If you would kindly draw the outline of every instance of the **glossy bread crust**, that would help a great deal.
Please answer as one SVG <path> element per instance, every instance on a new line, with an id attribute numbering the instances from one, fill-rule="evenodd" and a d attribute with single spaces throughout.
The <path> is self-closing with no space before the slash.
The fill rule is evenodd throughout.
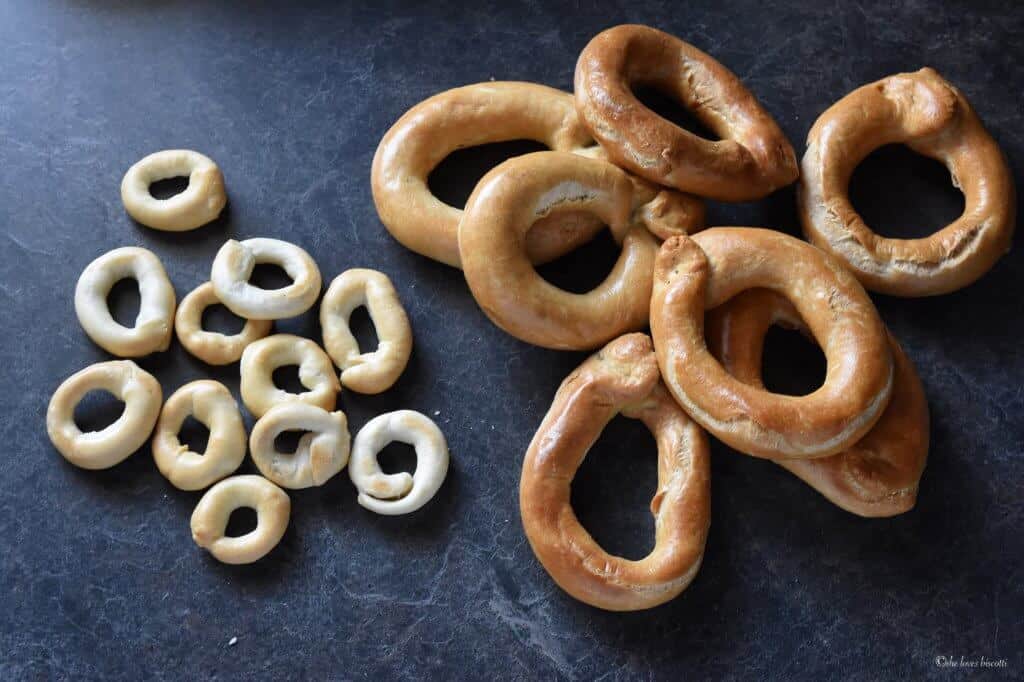
<path id="1" fill-rule="evenodd" d="M 742 452 L 766 458 L 814 458 L 836 454 L 854 444 L 873 426 L 887 405 L 892 388 L 893 365 L 883 325 L 872 302 L 853 276 L 831 257 L 803 241 L 776 231 L 756 228 L 718 227 L 687 237 L 675 237 L 663 243 L 656 262 L 651 310 L 651 331 L 665 383 L 690 416 L 725 443 Z M 773 393 L 733 378 L 709 352 L 704 337 L 704 313 L 744 290 L 769 287 L 792 301 L 826 355 L 829 370 L 823 387 L 806 396 L 789 396 Z"/>
<path id="2" fill-rule="evenodd" d="M 481 180 L 468 201 L 458 235 L 465 277 L 478 304 L 495 324 L 517 338 L 544 347 L 567 350 L 595 348 L 624 333 L 642 329 L 647 322 L 654 260 L 658 246 L 655 237 L 641 224 L 634 220 L 632 183 L 627 173 L 609 163 L 560 152 L 540 152 L 511 159 L 496 167 Z M 533 267 L 525 250 L 525 237 L 537 220 L 565 211 L 586 211 L 606 223 L 623 249 L 612 271 L 602 283 L 588 293 L 576 294 L 561 289 L 544 280 Z"/>
<path id="3" fill-rule="evenodd" d="M 853 446 L 833 456 L 811 460 L 779 459 L 775 462 L 799 477 L 839 507 L 864 517 L 894 516 L 914 508 L 920 479 L 926 463 L 929 445 L 929 412 L 924 390 L 913 364 L 890 332 L 888 340 L 895 368 L 892 396 L 886 409 L 873 428 Z M 776 325 L 807 332 L 807 327 L 793 305 L 780 295 L 766 289 L 752 289 L 734 297 L 708 314 L 708 340 L 713 353 L 734 377 L 753 386 L 762 387 L 762 358 L 765 336 L 771 326 Z"/>
<path id="4" fill-rule="evenodd" d="M 932 69 L 925 68 L 913 73 L 897 74 L 858 88 L 838 101 L 821 115 L 808 134 L 808 148 L 802 162 L 803 173 L 798 194 L 798 209 L 805 234 L 811 242 L 842 260 L 868 289 L 889 295 L 911 297 L 943 294 L 965 287 L 986 273 L 1009 248 L 1015 227 L 1016 198 L 1012 175 L 1003 154 L 962 93 Z M 855 210 L 846 191 L 855 167 L 876 148 L 893 143 L 904 144 L 916 152 L 941 162 L 949 169 L 953 183 L 964 193 L 965 210 L 958 219 L 928 237 L 917 239 L 890 239 L 876 234 Z"/>
<path id="5" fill-rule="evenodd" d="M 755 200 L 797 180 L 798 168 L 793 148 L 773 119 L 734 73 L 705 53 L 672 35 L 642 25 L 621 25 L 606 30 L 594 37 L 580 54 L 575 73 L 576 107 L 583 122 L 616 164 L 651 181 L 701 196 L 728 201 Z M 646 85 L 671 94 L 721 139 L 716 141 L 701 138 L 654 113 L 637 99 L 632 89 Z"/>
<path id="6" fill-rule="evenodd" d="M 375 153 L 371 173 L 371 184 L 374 200 L 380 219 L 394 238 L 411 250 L 454 267 L 461 267 L 457 236 L 458 227 L 463 211 L 438 199 L 428 187 L 428 176 L 442 160 L 456 150 L 492 143 L 525 139 L 542 143 L 552 150 L 575 151 L 595 144 L 589 133 L 579 120 L 570 94 L 540 84 L 498 81 L 474 84 L 452 89 L 433 96 L 411 108 L 384 135 Z M 569 215 L 538 227 L 529 237 L 527 249 L 533 262 L 542 263 L 557 258 L 589 240 L 603 227 L 589 216 Z"/>
<path id="7" fill-rule="evenodd" d="M 678 407 L 661 383 L 649 336 L 637 332 L 616 339 L 588 359 L 563 382 L 526 453 L 520 485 L 520 506 L 523 526 L 535 555 L 557 584 L 576 599 L 606 610 L 627 611 L 651 608 L 674 598 L 688 586 L 700 568 L 710 523 L 710 471 L 708 442 L 705 433 Z M 650 507 L 655 519 L 655 547 L 649 555 L 636 562 L 608 554 L 581 525 L 572 508 L 570 498 L 572 480 L 587 453 L 608 422 L 617 414 L 642 420 L 656 437 L 658 452 L 658 487 Z M 633 456 L 627 447 L 622 455 Z"/>

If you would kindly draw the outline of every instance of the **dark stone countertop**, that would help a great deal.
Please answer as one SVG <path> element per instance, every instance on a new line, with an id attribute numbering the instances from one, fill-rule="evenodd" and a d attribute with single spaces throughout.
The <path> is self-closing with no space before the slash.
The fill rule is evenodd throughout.
<path id="1" fill-rule="evenodd" d="M 322 679 L 681 679 L 787 677 L 812 679 L 959 678 L 965 671 L 936 667 L 936 657 L 1006 659 L 1008 667 L 985 676 L 1022 674 L 1022 480 L 1024 381 L 1024 251 L 1019 246 L 977 285 L 937 299 L 876 299 L 884 318 L 916 362 L 930 398 L 933 443 L 916 510 L 895 519 L 868 521 L 840 511 L 779 467 L 713 445 L 713 522 L 703 569 L 683 596 L 654 611 L 619 615 L 594 610 L 563 595 L 536 562 L 520 528 L 517 494 L 521 457 L 559 382 L 585 355 L 533 348 L 502 333 L 478 310 L 458 272 L 407 252 L 378 222 L 369 191 L 369 165 L 378 140 L 404 110 L 441 89 L 490 79 L 529 80 L 569 89 L 578 51 L 602 28 L 629 20 L 661 27 L 708 51 L 737 73 L 773 114 L 802 155 L 805 133 L 824 108 L 857 86 L 895 72 L 933 66 L 965 91 L 1021 176 L 1024 13 L 1012 3 L 643 2 L 566 5 L 530 2 L 418 3 L 361 10 L 358 3 L 247 3 L 10 0 L 0 6 L 0 285 L 4 327 L 0 343 L 0 432 L 6 451 L 0 462 L 0 679 L 152 679 L 303 677 Z M 269 558 L 248 567 L 221 566 L 192 543 L 187 522 L 200 494 L 178 492 L 157 473 L 147 447 L 111 471 L 87 472 L 66 464 L 47 441 L 43 420 L 50 395 L 64 377 L 106 356 L 76 323 L 72 301 L 75 280 L 88 261 L 116 246 L 141 244 L 161 256 L 180 297 L 207 279 L 212 256 L 225 239 L 260 235 L 291 239 L 314 253 L 327 280 L 349 266 L 377 267 L 393 277 L 414 324 L 417 345 L 399 386 L 380 396 L 341 395 L 354 432 L 376 413 L 406 407 L 434 415 L 450 441 L 453 469 L 434 502 L 414 516 L 384 519 L 361 509 L 345 473 L 321 489 L 293 492 L 292 525 Z M 654 528 L 647 508 L 656 477 L 652 441 L 636 423 L 617 420 L 599 442 L 580 474 L 575 496 L 581 518 L 610 549 L 639 557 L 649 548 Z M 148 152 L 170 147 L 195 148 L 217 160 L 226 176 L 231 205 L 222 220 L 180 236 L 142 228 L 126 217 L 117 191 L 125 169 Z M 959 199 L 942 167 L 896 150 L 869 158 L 854 180 L 854 200 L 894 234 L 922 234 L 958 214 Z M 161 380 L 166 395 L 193 378 L 214 377 L 237 393 L 237 366 L 211 370 L 175 345 L 140 362 Z M 757 203 L 709 206 L 710 223 L 764 225 L 796 233 L 793 189 Z M 558 280 L 597 281 L 615 255 L 606 238 L 545 272 Z M 449 163 L 438 183 L 453 196 L 468 193 L 473 174 Z M 315 313 L 277 326 L 319 339 Z M 774 356 L 798 366 L 805 353 L 783 337 Z M 392 466 L 411 460 L 398 450 L 387 455 Z"/>

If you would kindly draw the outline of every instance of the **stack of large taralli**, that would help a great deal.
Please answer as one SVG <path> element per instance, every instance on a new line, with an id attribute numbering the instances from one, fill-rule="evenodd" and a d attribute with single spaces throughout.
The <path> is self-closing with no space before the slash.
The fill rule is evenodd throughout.
<path id="1" fill-rule="evenodd" d="M 1014 226 L 1014 190 L 1005 159 L 962 94 L 932 69 L 897 74 L 859 88 L 830 107 L 811 128 L 801 169 L 780 127 L 733 73 L 705 53 L 672 36 L 645 26 L 622 24 L 592 38 L 576 63 L 575 96 L 537 84 L 485 82 L 440 93 L 410 109 L 385 135 L 374 158 L 371 187 L 382 222 L 399 242 L 421 254 L 462 269 L 474 297 L 493 323 L 523 341 L 563 351 L 601 348 L 563 382 L 524 457 L 520 491 L 522 522 L 534 553 L 559 586 L 581 601 L 608 610 L 642 610 L 668 601 L 686 589 L 701 565 L 710 519 L 709 432 L 739 452 L 776 461 L 843 509 L 865 517 L 892 516 L 913 508 L 928 449 L 930 413 L 915 366 L 883 323 L 865 289 L 910 298 L 948 293 L 976 281 L 1009 247 Z M 658 487 L 651 506 L 656 522 L 656 547 L 638 562 L 607 554 L 582 527 L 570 505 L 570 484 L 586 453 L 616 414 L 643 420 L 658 445 Z M 902 240 L 879 237 L 859 217 L 846 194 L 851 172 L 874 148 L 897 142 L 946 164 L 967 205 L 961 218 L 925 239 Z M 818 342 L 828 362 L 824 385 L 807 396 L 789 396 L 766 391 L 761 375 L 764 335 L 773 324 L 799 329 Z M 462 212 L 433 197 L 426 181 L 431 170 L 455 149 L 515 139 L 537 140 L 552 149 L 507 160 L 481 179 Z M 704 226 L 703 197 L 724 201 L 754 201 L 799 179 L 798 209 L 809 243 L 768 228 Z M 567 293 L 544 280 L 533 267 L 575 249 L 607 225 L 622 251 L 608 278 L 587 294 Z M 658 116 L 634 96 L 636 87 L 652 87 L 673 96 L 721 139 L 705 140 Z"/>

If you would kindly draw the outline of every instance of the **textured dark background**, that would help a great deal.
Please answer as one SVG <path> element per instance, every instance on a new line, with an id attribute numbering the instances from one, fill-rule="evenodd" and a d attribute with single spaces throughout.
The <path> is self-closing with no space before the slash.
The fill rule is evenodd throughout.
<path id="1" fill-rule="evenodd" d="M 693 42 L 732 68 L 775 116 L 799 152 L 815 116 L 854 87 L 892 73 L 932 65 L 964 90 L 1020 174 L 1024 19 L 1016 3 L 968 3 L 646 2 L 564 5 L 513 2 L 421 3 L 361 10 L 356 3 L 245 3 L 9 0 L 0 4 L 0 287 L 4 323 L 0 344 L 0 594 L 0 679 L 308 677 L 331 679 L 500 678 L 958 678 L 965 672 L 938 668 L 935 657 L 1007 659 L 1002 675 L 1022 675 L 1022 505 L 1024 253 L 1019 246 L 976 286 L 927 301 L 876 298 L 883 316 L 916 362 L 930 398 L 933 446 L 916 510 L 896 519 L 864 520 L 839 510 L 779 468 L 714 445 L 712 526 L 703 569 L 681 598 L 650 612 L 615 615 L 579 604 L 558 590 L 533 558 L 518 521 L 517 492 L 521 456 L 558 383 L 584 356 L 533 348 L 499 332 L 478 310 L 458 272 L 403 250 L 381 227 L 370 199 L 369 168 L 377 141 L 401 112 L 438 90 L 492 78 L 530 80 L 569 89 L 577 52 L 601 28 L 625 21 L 648 22 Z M 378 412 L 409 406 L 434 415 L 451 442 L 453 468 L 435 501 L 411 517 L 383 519 L 360 508 L 344 473 L 321 489 L 293 492 L 293 517 L 284 541 L 267 559 L 246 568 L 219 565 L 191 542 L 187 520 L 200 494 L 177 491 L 157 473 L 147 448 L 108 472 L 84 472 L 66 464 L 46 440 L 43 417 L 50 394 L 67 375 L 108 356 L 89 341 L 75 321 L 71 296 L 78 274 L 91 259 L 118 245 L 143 245 L 161 256 L 180 297 L 208 278 L 210 261 L 223 240 L 260 235 L 293 240 L 314 254 L 327 280 L 351 265 L 378 268 L 393 277 L 415 326 L 416 344 L 411 364 L 398 386 L 380 397 L 340 396 L 354 430 Z M 615 421 L 583 467 L 573 493 L 583 522 L 612 550 L 641 557 L 653 541 L 648 505 L 656 478 L 653 442 L 639 424 Z M 217 160 L 226 176 L 231 205 L 222 219 L 194 233 L 171 235 L 138 227 L 124 213 L 117 190 L 124 170 L 145 154 L 167 147 L 195 148 Z M 940 165 L 885 149 L 863 165 L 854 182 L 854 200 L 880 229 L 896 235 L 924 234 L 956 216 L 962 202 Z M 711 223 L 764 225 L 795 232 L 792 188 L 757 203 L 709 206 Z M 212 371 L 175 346 L 140 362 L 170 391 L 190 380 L 213 375 L 237 391 L 237 366 Z M 769 350 L 775 385 L 807 388 L 821 369 L 795 340 L 778 334 Z M 560 282 L 596 282 L 615 256 L 607 238 L 544 272 Z M 457 198 L 502 150 L 448 162 L 438 175 L 439 193 Z M 319 338 L 314 313 L 277 326 Z M 82 422 L 102 424 L 111 404 L 95 401 L 83 407 Z M 131 287 L 119 287 L 114 306 L 125 315 L 132 305 Z M 396 446 L 385 455 L 389 466 L 409 465 L 411 457 Z"/>

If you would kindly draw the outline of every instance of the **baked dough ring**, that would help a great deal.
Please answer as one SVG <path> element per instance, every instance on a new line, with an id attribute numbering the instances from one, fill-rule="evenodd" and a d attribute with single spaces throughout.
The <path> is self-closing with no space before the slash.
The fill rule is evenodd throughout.
<path id="1" fill-rule="evenodd" d="M 198 380 L 182 386 L 167 400 L 161 412 L 152 441 L 152 453 L 158 469 L 177 488 L 188 491 L 200 490 L 233 473 L 241 464 L 246 454 L 246 433 L 239 409 L 229 390 L 221 383 L 211 380 Z M 194 452 L 180 442 L 178 435 L 187 416 L 193 416 L 208 428 L 209 436 L 206 449 L 201 453 Z"/>
<path id="2" fill-rule="evenodd" d="M 51 398 L 46 415 L 47 432 L 52 443 L 66 460 L 78 467 L 93 470 L 110 468 L 119 463 L 143 446 L 150 435 L 160 413 L 162 394 L 160 382 L 133 362 L 125 360 L 96 363 L 76 373 L 64 381 Z M 100 431 L 83 433 L 74 422 L 74 410 L 83 397 L 92 390 L 105 390 L 125 403 L 124 411 L 117 420 Z"/>
<path id="3" fill-rule="evenodd" d="M 190 522 L 193 539 L 197 545 L 206 549 L 219 561 L 230 564 L 247 564 L 257 561 L 271 551 L 280 541 L 286 531 L 290 515 L 290 499 L 283 490 L 261 476 L 251 475 L 242 475 L 228 478 L 217 483 L 204 494 L 195 508 Z M 242 507 L 254 509 L 257 513 L 257 526 L 253 531 L 238 537 L 225 537 L 225 532 L 231 513 Z"/>
<path id="4" fill-rule="evenodd" d="M 442 92 L 418 104 L 403 115 L 382 138 L 374 157 L 371 174 L 373 196 L 381 221 L 397 240 L 411 250 L 454 267 L 460 267 L 457 232 L 462 211 L 443 202 L 433 195 L 428 185 L 428 175 L 447 156 L 458 149 L 511 140 L 531 139 L 559 151 L 574 151 L 594 144 L 592 139 L 577 117 L 570 94 L 538 84 L 518 82 L 488 82 L 469 85 Z M 599 221 L 576 215 L 549 222 L 532 232 L 528 241 L 528 251 L 533 262 L 549 262 L 590 240 L 601 228 Z"/>
<path id="5" fill-rule="evenodd" d="M 121 186 L 121 197 L 126 210 L 133 219 L 151 228 L 166 231 L 185 231 L 198 228 L 217 218 L 226 204 L 227 199 L 222 173 L 216 164 L 203 154 L 189 150 L 165 150 L 148 155 L 131 167 L 124 176 Z M 153 182 L 186 175 L 190 182 L 184 191 L 167 199 L 156 199 L 150 192 L 150 186 Z"/>
<path id="6" fill-rule="evenodd" d="M 367 269 L 350 269 L 335 277 L 324 296 L 319 311 L 325 349 L 336 365 L 341 368 L 340 381 L 347 388 L 361 393 L 376 394 L 388 389 L 395 383 L 407 365 L 412 348 L 412 330 L 407 316 L 390 279 L 382 273 Z M 362 353 L 348 324 L 353 311 L 361 306 L 365 306 L 372 320 L 378 340 L 378 347 L 373 351 Z"/>
<path id="7" fill-rule="evenodd" d="M 865 517 L 893 516 L 911 510 L 915 504 L 919 482 L 926 463 L 929 443 L 929 412 L 924 390 L 912 363 L 893 336 L 887 334 L 895 370 L 892 396 L 886 409 L 873 428 L 853 446 L 834 456 L 810 460 L 775 460 L 778 464 L 803 480 L 840 508 Z M 708 313 L 709 344 L 726 369 L 740 381 L 763 388 L 761 372 L 764 337 L 773 324 L 806 332 L 807 327 L 790 302 L 769 290 L 753 289 L 740 294 Z"/>
<path id="8" fill-rule="evenodd" d="M 410 410 L 401 410 L 380 415 L 369 421 L 357 434 L 353 444 L 349 472 L 351 480 L 359 492 L 357 502 L 366 509 L 382 515 L 401 515 L 417 511 L 433 498 L 445 479 L 449 465 L 449 451 L 443 434 L 434 422 L 421 413 Z M 388 444 L 396 441 L 413 445 L 418 462 L 413 476 L 406 472 L 386 474 L 381 470 L 377 458 L 378 453 Z"/>
<path id="9" fill-rule="evenodd" d="M 626 332 L 644 328 L 648 317 L 654 259 L 658 248 L 656 240 L 633 216 L 633 184 L 625 172 L 608 163 L 561 152 L 540 152 L 511 159 L 497 166 L 480 181 L 469 200 L 458 232 L 465 276 L 476 301 L 492 321 L 511 335 L 533 344 L 556 349 L 590 349 Z M 608 225 L 623 251 L 610 274 L 598 287 L 584 294 L 573 294 L 548 283 L 534 269 L 524 250 L 524 236 L 538 219 L 566 210 L 592 212 Z"/>
<path id="10" fill-rule="evenodd" d="M 216 255 L 211 272 L 211 279 L 216 295 L 224 305 L 237 315 L 247 319 L 270 320 L 294 317 L 301 314 L 313 306 L 320 294 L 321 276 L 316 263 L 305 250 L 289 242 L 266 238 L 253 238 L 242 241 L 230 240 L 223 245 Z M 248 282 L 256 265 L 267 263 L 278 265 L 293 279 L 292 284 L 282 288 L 268 290 L 256 286 Z"/>
<path id="11" fill-rule="evenodd" d="M 633 189 L 632 198 L 632 221 L 641 224 L 660 240 L 665 240 L 672 236 L 694 234 L 705 227 L 706 206 L 704 201 L 698 197 L 663 187 L 638 176 L 626 172 Z M 601 147 L 596 145 L 574 153 L 585 157 L 611 163 L 608 153 Z"/>
<path id="12" fill-rule="evenodd" d="M 1015 227 L 1016 202 L 1013 178 L 1001 151 L 961 92 L 929 67 L 913 73 L 897 74 L 859 88 L 832 105 L 817 119 L 808 136 L 808 148 L 802 160 L 803 176 L 798 195 L 799 211 L 805 234 L 816 245 L 841 259 L 869 290 L 896 296 L 931 296 L 963 288 L 985 274 L 1009 248 Z M 852 172 L 865 157 L 880 146 L 900 142 L 919 154 L 942 162 L 951 173 L 953 184 L 964 193 L 965 210 L 958 219 L 925 239 L 893 239 L 874 234 L 851 204 L 847 191 Z"/>
<path id="13" fill-rule="evenodd" d="M 664 242 L 658 255 L 651 309 L 651 328 L 659 363 L 668 388 L 690 416 L 725 443 L 741 452 L 766 458 L 812 458 L 833 455 L 853 445 L 875 424 L 889 401 L 893 379 L 893 365 L 884 327 L 872 302 L 854 277 L 831 257 L 803 241 L 776 231 L 753 228 L 722 227 L 709 229 L 692 237 L 675 237 Z M 707 350 L 704 334 L 704 311 L 711 309 L 749 288 L 770 288 L 792 301 L 829 361 L 824 386 L 806 396 L 790 396 L 772 393 L 732 377 Z"/>
<path id="14" fill-rule="evenodd" d="M 734 74 L 709 55 L 669 34 L 642 25 L 621 25 L 605 30 L 593 38 L 580 54 L 575 73 L 576 106 L 581 119 L 616 164 L 651 181 L 717 200 L 742 201 L 757 199 L 793 182 L 799 173 L 793 148 L 774 120 Z M 632 87 L 649 85 L 671 94 L 722 140 L 706 140 L 664 119 L 643 105 L 632 92 Z"/>
<path id="15" fill-rule="evenodd" d="M 75 310 L 79 321 L 89 337 L 98 345 L 112 354 L 123 357 L 139 357 L 167 349 L 170 344 L 176 299 L 174 290 L 158 257 L 148 250 L 137 247 L 121 247 L 107 252 L 90 263 L 79 277 L 75 292 Z M 108 307 L 107 298 L 113 286 L 120 280 L 130 278 L 137 280 L 140 297 L 139 311 L 134 326 L 130 328 L 120 325 L 112 316 Z"/>
<path id="16" fill-rule="evenodd" d="M 702 560 L 710 522 L 710 470 L 708 441 L 703 431 L 680 409 L 662 385 L 649 336 L 631 333 L 610 343 L 575 370 L 561 385 L 548 412 L 526 452 L 520 487 L 520 508 L 525 531 L 535 555 L 559 586 L 577 599 L 603 609 L 619 611 L 646 609 L 667 602 L 682 592 L 695 577 Z M 589 450 L 609 421 L 620 411 L 625 416 L 642 420 L 655 436 L 658 447 L 658 488 L 650 507 L 655 519 L 655 547 L 649 555 L 637 562 L 608 554 L 580 524 L 570 504 L 571 481 Z"/>
<path id="17" fill-rule="evenodd" d="M 240 393 L 246 408 L 257 418 L 261 417 L 274 405 L 291 401 L 304 402 L 332 412 L 335 407 L 337 394 L 341 388 L 330 359 L 322 349 L 309 339 L 287 334 L 276 334 L 254 342 L 243 351 L 240 366 Z M 308 391 L 296 394 L 280 390 L 274 383 L 272 374 L 277 368 L 290 365 L 299 365 L 299 381 Z"/>
<path id="18" fill-rule="evenodd" d="M 250 451 L 257 468 L 269 480 L 285 488 L 300 489 L 323 485 L 347 464 L 350 452 L 350 437 L 346 415 L 342 411 L 328 412 L 313 405 L 295 402 L 277 404 L 265 413 L 254 425 L 250 438 Z M 300 438 L 298 446 L 292 454 L 277 451 L 275 440 L 281 433 L 290 430 L 309 431 Z"/>
<path id="19" fill-rule="evenodd" d="M 175 331 L 179 340 L 189 353 L 210 365 L 226 365 L 239 360 L 245 348 L 254 341 L 267 336 L 272 328 L 272 321 L 245 319 L 243 329 L 237 334 L 229 335 L 202 329 L 202 315 L 206 308 L 221 303 L 211 283 L 207 281 L 185 296 L 178 306 L 175 318 Z"/>

